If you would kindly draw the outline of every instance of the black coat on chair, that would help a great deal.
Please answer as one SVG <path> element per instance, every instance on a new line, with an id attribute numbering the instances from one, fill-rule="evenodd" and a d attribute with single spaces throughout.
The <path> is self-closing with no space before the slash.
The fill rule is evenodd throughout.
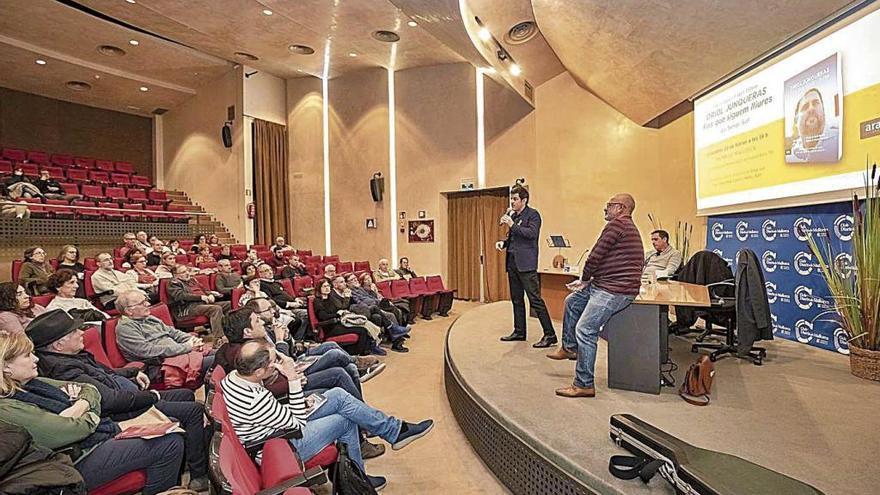
<path id="1" fill-rule="evenodd" d="M 735 284 L 736 290 L 737 354 L 743 355 L 749 352 L 756 340 L 773 340 L 772 321 L 766 289 L 764 275 L 759 261 L 755 253 L 747 248 L 739 251 Z"/>

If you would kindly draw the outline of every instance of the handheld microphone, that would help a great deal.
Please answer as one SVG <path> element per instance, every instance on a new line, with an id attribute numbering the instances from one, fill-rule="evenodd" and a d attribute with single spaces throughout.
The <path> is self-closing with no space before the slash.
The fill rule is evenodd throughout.
<path id="1" fill-rule="evenodd" d="M 502 217 L 503 219 L 503 216 L 511 216 L 513 212 L 513 208 L 508 208 L 506 212 Z M 504 223 L 499 218 L 499 225 L 503 225 Z"/>

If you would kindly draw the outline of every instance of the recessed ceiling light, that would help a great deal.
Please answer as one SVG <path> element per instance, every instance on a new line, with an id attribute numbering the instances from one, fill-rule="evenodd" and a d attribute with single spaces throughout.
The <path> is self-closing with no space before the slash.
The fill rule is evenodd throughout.
<path id="1" fill-rule="evenodd" d="M 126 108 L 130 110 L 140 111 L 140 107 L 131 105 L 127 105 Z"/>
<path id="2" fill-rule="evenodd" d="M 485 41 L 489 41 L 492 37 L 491 33 L 490 32 L 487 28 L 483 27 L 481 27 L 478 33 L 478 37 L 482 40 Z"/>
<path id="3" fill-rule="evenodd" d="M 302 55 L 310 55 L 315 53 L 315 50 L 311 47 L 306 45 L 298 44 L 292 44 L 287 46 L 290 52 Z"/>
<path id="4" fill-rule="evenodd" d="M 128 3 L 131 4 L 135 4 L 137 3 L 136 0 L 124 0 Z"/>
<path id="5" fill-rule="evenodd" d="M 411 27 L 417 27 L 418 25 L 417 21 L 411 20 L 407 22 L 407 25 Z"/>
<path id="6" fill-rule="evenodd" d="M 252 61 L 256 61 L 260 59 L 256 56 L 252 54 L 245 52 L 244 52 L 239 51 L 234 53 L 234 56 L 239 59 L 243 60 Z"/>
<path id="7" fill-rule="evenodd" d="M 145 92 L 149 91 L 149 88 L 145 86 L 142 86 L 139 88 L 141 92 Z"/>
<path id="8" fill-rule="evenodd" d="M 359 55 L 355 52 L 351 52 L 347 55 L 349 55 L 349 57 L 356 57 Z"/>
<path id="9" fill-rule="evenodd" d="M 264 15 L 269 16 L 273 15 L 273 11 L 272 11 L 268 9 L 264 9 L 262 12 Z"/>
<path id="10" fill-rule="evenodd" d="M 139 41 L 134 39 L 130 39 L 132 40 L 129 40 L 129 44 L 133 46 L 137 46 L 139 45 Z"/>
<path id="11" fill-rule="evenodd" d="M 98 80 L 101 79 L 101 75 L 99 74 L 95 74 L 94 79 Z"/>
<path id="12" fill-rule="evenodd" d="M 396 33 L 392 31 L 384 30 L 376 30 L 371 35 L 374 39 L 378 41 L 392 43 L 396 42 L 400 40 L 400 36 Z"/>
<path id="13" fill-rule="evenodd" d="M 512 64 L 510 68 L 510 73 L 514 76 L 519 76 L 522 72 L 521 67 L 517 64 Z"/>
<path id="14" fill-rule="evenodd" d="M 81 81 L 68 81 L 64 84 L 70 89 L 76 91 L 87 91 L 91 89 L 91 85 L 85 82 Z"/>
<path id="15" fill-rule="evenodd" d="M 38 65 L 46 65 L 47 63 L 45 60 L 41 59 L 36 59 L 35 62 Z"/>

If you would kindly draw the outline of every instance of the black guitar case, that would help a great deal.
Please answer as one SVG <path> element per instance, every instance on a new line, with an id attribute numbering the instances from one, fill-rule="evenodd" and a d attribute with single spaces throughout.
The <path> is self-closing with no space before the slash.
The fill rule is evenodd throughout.
<path id="1" fill-rule="evenodd" d="M 700 448 L 687 443 L 629 414 L 617 414 L 610 417 L 610 437 L 618 445 L 629 451 L 634 456 L 612 456 L 608 467 L 612 474 L 621 479 L 641 478 L 646 484 L 657 473 L 674 487 L 676 494 L 695 495 L 754 495 L 763 494 L 786 495 L 825 495 L 822 491 L 795 479 L 732 455 Z"/>

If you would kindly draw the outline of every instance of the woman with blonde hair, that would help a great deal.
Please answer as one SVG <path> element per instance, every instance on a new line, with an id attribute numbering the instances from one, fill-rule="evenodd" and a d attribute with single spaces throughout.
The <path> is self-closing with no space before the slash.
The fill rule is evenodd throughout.
<path id="1" fill-rule="evenodd" d="M 176 485 L 184 451 L 184 442 L 181 435 L 173 433 L 149 440 L 135 438 L 120 440 L 114 438 L 120 431 L 118 424 L 109 419 L 100 417 L 100 395 L 95 387 L 88 384 L 60 381 L 37 377 L 37 358 L 34 354 L 34 345 L 25 334 L 0 335 L 0 421 L 26 429 L 37 444 L 55 450 L 63 449 L 70 456 L 90 491 L 123 475 L 135 471 L 146 470 L 146 483 L 141 492 L 145 495 L 153 495 Z M 38 342 L 44 342 L 61 334 L 63 339 L 83 339 L 74 320 L 61 311 L 52 311 L 38 317 L 29 328 Z"/>

